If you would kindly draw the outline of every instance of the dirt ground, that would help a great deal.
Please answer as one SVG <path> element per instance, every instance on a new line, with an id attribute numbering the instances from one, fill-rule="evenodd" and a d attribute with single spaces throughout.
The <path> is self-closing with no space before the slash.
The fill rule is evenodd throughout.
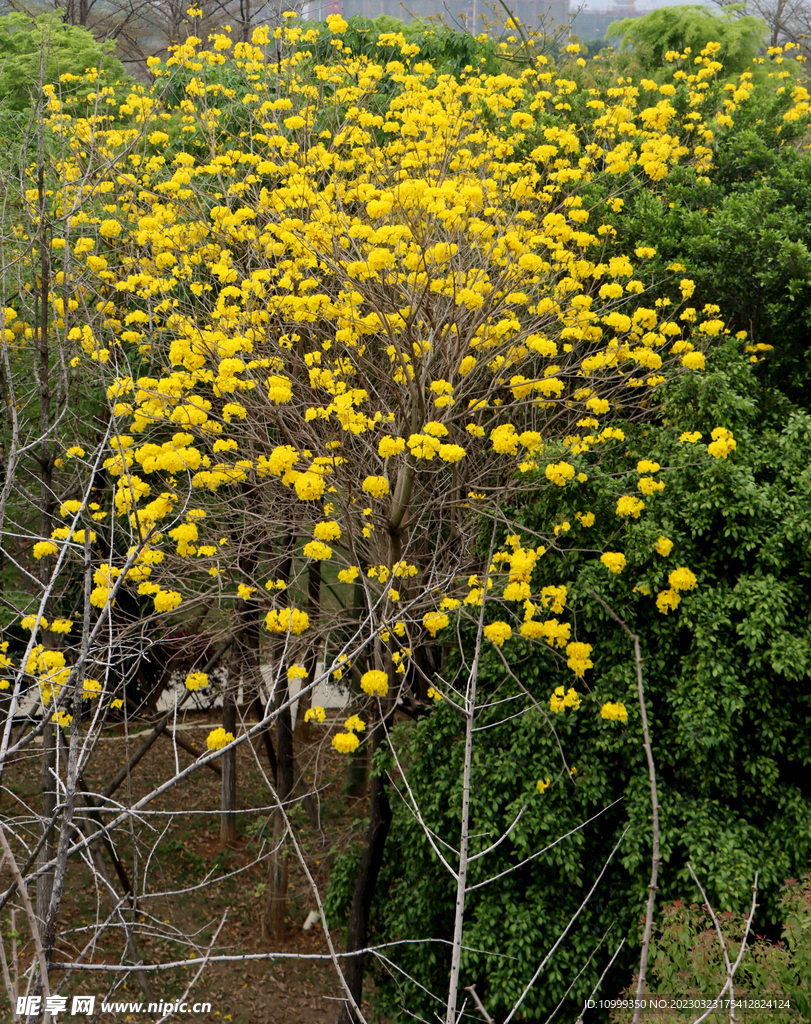
<path id="1" fill-rule="evenodd" d="M 239 957 L 277 952 L 287 957 L 210 963 L 187 997 L 189 1002 L 211 1002 L 211 1012 L 171 1017 L 175 1020 L 230 1021 L 234 1024 L 330 1024 L 337 1019 L 341 990 L 330 960 L 294 960 L 289 954 L 326 955 L 327 943 L 319 924 L 305 932 L 302 926 L 316 902 L 301 866 L 292 859 L 285 942 L 271 945 L 261 942 L 259 920 L 267 874 L 269 823 L 270 798 L 262 775 L 268 765 L 262 743 L 238 748 L 238 839 L 229 849 L 221 849 L 219 831 L 220 778 L 203 767 L 151 803 L 139 832 L 122 829 L 115 837 L 116 850 L 129 877 L 138 877 L 149 898 L 140 902 L 134 933 L 143 963 L 176 962 L 203 955 L 215 937 L 211 953 Z M 324 835 L 313 830 L 302 808 L 295 811 L 306 861 L 322 893 L 336 852 L 362 835 L 366 798 L 350 798 L 346 792 L 346 760 L 332 750 L 325 727 L 314 729 L 309 744 L 297 747 L 298 766 L 311 780 L 316 772 L 320 786 L 316 802 Z M 97 886 L 87 865 L 76 857 L 69 863 L 56 959 L 73 960 L 90 939 L 97 922 L 108 919 L 112 898 Z M 0 815 L 33 844 L 37 835 L 30 813 L 41 806 L 40 747 L 33 747 L 5 770 Z M 161 737 L 132 774 L 129 794 L 125 784 L 115 795 L 121 802 L 135 800 L 194 760 L 192 756 Z M 60 994 L 69 996 L 68 1012 L 58 1020 L 89 1019 L 70 1016 L 72 996 L 93 994 L 112 1002 L 148 1001 L 133 973 L 112 993 L 110 987 L 121 975 L 76 971 L 69 977 L 55 970 L 51 985 L 64 981 Z M 84 777 L 90 790 L 100 791 L 125 762 L 128 747 L 120 725 L 105 734 Z M 147 975 L 156 1002 L 181 998 L 197 969 L 180 967 Z M 109 928 L 84 959 L 95 964 L 120 964 L 124 954 L 125 939 L 120 921 Z M 220 724 L 214 715 L 187 716 L 185 737 L 202 750 L 208 731 Z M 21 970 L 30 962 L 30 932 L 17 900 L 16 922 Z M 163 1015 L 125 1009 L 101 1015 L 99 1021 L 157 1021 Z M 0 917 L 8 957 L 10 948 L 10 903 Z M 0 876 L 4 891 L 13 877 L 5 864 Z M 331 936 L 337 950 L 342 949 L 343 935 L 337 931 Z M 119 893 L 122 888 L 107 859 L 111 878 Z M 142 741 L 130 736 L 130 751 Z M 143 732 L 148 727 L 140 722 L 132 731 Z M 27 856 L 18 844 L 20 863 Z M 8 1003 L 0 994 L 0 1008 Z M 129 909 L 124 920 L 134 920 Z"/>

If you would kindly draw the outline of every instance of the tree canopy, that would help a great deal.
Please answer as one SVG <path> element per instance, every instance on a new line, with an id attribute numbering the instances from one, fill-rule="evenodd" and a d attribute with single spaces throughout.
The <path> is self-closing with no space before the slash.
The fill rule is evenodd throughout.
<path id="1" fill-rule="evenodd" d="M 730 12 L 717 14 L 703 6 L 686 4 L 673 7 L 658 8 L 638 17 L 628 18 L 613 22 L 606 30 L 606 37 L 620 37 L 624 46 L 633 45 L 636 56 L 644 68 L 650 70 L 666 68 L 668 53 L 699 53 L 710 43 L 719 44 L 718 55 L 728 73 L 740 73 L 749 67 L 762 45 L 767 34 L 765 22 L 754 16 L 736 17 Z"/>
<path id="2" fill-rule="evenodd" d="M 65 23 L 58 13 L 46 13 L 35 17 L 15 12 L 0 17 L 0 106 L 9 111 L 20 112 L 32 109 L 43 85 L 47 84 L 59 88 L 62 82 L 84 81 L 87 69 L 100 69 L 111 78 L 126 78 L 123 66 L 112 55 L 115 49 L 114 42 L 99 42 L 85 28 Z M 92 89 L 88 84 L 85 94 Z"/>
<path id="3" fill-rule="evenodd" d="M 497 44 L 439 30 L 355 20 L 256 29 L 247 41 L 224 31 L 179 42 L 166 60 L 150 59 L 151 86 L 120 80 L 102 49 L 82 71 L 61 71 L 59 48 L 41 81 L 40 133 L 7 185 L 16 220 L 4 233 L 2 306 L 4 637 L 1 655 L 9 710 L 0 747 L 0 769 L 42 735 L 43 803 L 37 872 L 45 984 L 54 950 L 77 801 L 100 736 L 118 716 L 143 715 L 151 660 L 160 689 L 177 682 L 179 704 L 216 689 L 223 715 L 194 760 L 135 801 L 107 803 L 170 720 L 167 712 L 117 776 L 87 806 L 94 837 L 128 837 L 138 813 L 188 775 L 221 761 L 221 843 L 237 838 L 236 753 L 261 737 L 268 755 L 260 918 L 265 941 L 283 939 L 290 864 L 300 861 L 320 902 L 299 838 L 296 802 L 322 827 L 296 759 L 291 709 L 316 731 L 328 716 L 315 687 L 343 688 L 352 704 L 318 734 L 330 757 L 371 761 L 366 823 L 335 869 L 323 932 L 344 915 L 348 961 L 333 957 L 346 1022 L 362 1020 L 363 951 L 373 940 L 392 944 L 376 989 L 386 1010 L 456 1018 L 465 980 L 492 1014 L 508 1020 L 582 1006 L 615 950 L 621 987 L 638 964 L 642 992 L 657 902 L 696 894 L 693 866 L 713 907 L 741 914 L 760 870 L 759 928 L 783 925 L 779 886 L 808 861 L 809 792 L 797 770 L 808 763 L 808 466 L 811 442 L 802 318 L 807 316 L 806 139 L 811 105 L 790 47 L 754 59 L 761 27 L 683 8 L 674 25 L 650 15 L 627 29 L 636 57 L 585 59 L 578 43 L 536 56 L 525 33 Z M 18 25 L 14 32 L 72 40 L 48 20 Z M 14 733 L 14 716 L 25 703 L 31 724 Z"/>

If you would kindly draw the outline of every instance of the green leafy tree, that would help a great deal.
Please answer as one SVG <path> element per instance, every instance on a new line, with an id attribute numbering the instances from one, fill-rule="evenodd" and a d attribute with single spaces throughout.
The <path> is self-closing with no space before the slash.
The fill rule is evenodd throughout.
<path id="1" fill-rule="evenodd" d="M 721 43 L 720 56 L 728 73 L 737 73 L 745 70 L 757 53 L 767 34 L 766 25 L 757 18 L 749 16 L 736 19 L 728 14 L 714 14 L 702 6 L 694 5 L 659 8 L 637 18 L 628 18 L 612 22 L 606 30 L 606 36 L 610 38 L 621 37 L 623 46 L 635 46 L 641 65 L 650 70 L 663 68 L 666 63 L 665 56 L 668 51 L 685 51 L 688 47 L 695 55 L 710 42 Z"/>
<path id="2" fill-rule="evenodd" d="M 528 532 L 557 513 L 569 607 L 591 649 L 581 708 L 554 714 L 555 690 L 564 680 L 563 656 L 551 647 L 545 657 L 518 647 L 485 657 L 481 681 L 493 706 L 484 720 L 474 771 L 472 831 L 500 835 L 526 803 L 522 820 L 470 885 L 505 872 L 498 885 L 470 892 L 463 972 L 496 1018 L 510 1007 L 582 902 L 617 842 L 621 846 L 606 871 L 599 897 L 588 904 L 524 1002 L 525 1020 L 548 1014 L 565 997 L 572 1013 L 589 994 L 621 937 L 634 935 L 645 899 L 650 849 L 649 797 L 635 694 L 635 666 L 631 644 L 607 605 L 640 637 L 662 816 L 660 894 L 663 899 L 697 898 L 687 865 L 692 862 L 715 908 L 733 913 L 746 910 L 755 871 L 760 871 L 758 931 L 780 923 L 779 891 L 785 879 L 802 873 L 808 861 L 811 793 L 804 781 L 811 754 L 808 732 L 811 637 L 807 613 L 811 564 L 806 506 L 811 450 L 811 416 L 783 401 L 778 413 L 764 418 L 764 393 L 738 341 L 732 340 L 709 356 L 707 376 L 673 386 L 665 403 L 663 424 L 628 429 L 628 450 L 653 454 L 661 468 L 635 477 L 617 464 L 613 487 L 573 491 L 570 507 L 558 496 L 554 511 L 546 496 L 523 512 Z M 454 901 L 427 842 L 415 837 L 407 809 L 395 810 L 392 853 L 386 868 L 389 898 L 377 911 L 378 940 L 419 935 L 446 937 Z M 435 834 L 447 835 L 458 816 L 462 727 L 453 711 L 444 707 L 399 736 L 400 762 Z M 617 532 L 616 498 L 641 486 L 646 514 L 630 529 L 622 572 L 613 574 L 599 557 Z M 429 990 L 446 961 L 444 946 L 398 949 L 395 962 Z M 718 423 L 733 431 L 739 447 L 707 469 L 695 457 Z M 688 568 L 698 584 L 670 601 L 675 578 Z M 415 987 L 411 1006 L 428 1014 L 431 1000 Z M 403 982 L 380 976 L 384 1001 Z M 551 702 L 535 707 L 529 695 L 546 689 Z M 636 953 L 626 945 L 617 962 L 629 968 Z M 680 429 L 701 441 L 667 441 Z M 602 471 L 610 473 L 612 455 L 604 453 Z M 613 985 L 624 976 L 615 965 Z M 577 974 L 595 949 L 589 968 Z"/>
<path id="3" fill-rule="evenodd" d="M 701 174 L 680 170 L 670 177 L 661 197 L 639 192 L 629 193 L 624 210 L 615 220 L 621 245 L 629 250 L 641 243 L 656 243 L 659 273 L 677 261 L 696 283 L 695 304 L 718 303 L 731 329 L 749 334 L 749 353 L 769 392 L 779 391 L 807 409 L 811 353 L 808 342 L 811 313 L 811 158 L 801 145 L 805 129 L 788 115 L 791 92 L 805 87 L 799 85 L 778 95 L 757 88 L 740 106 L 715 151 L 712 166 Z M 784 70 L 773 64 L 764 74 L 780 76 Z"/>
<path id="4" fill-rule="evenodd" d="M 123 67 L 112 55 L 114 44 L 110 42 L 98 42 L 90 32 L 79 26 L 66 24 L 56 12 L 33 17 L 19 13 L 12 13 L 0 19 L 0 108 L 6 111 L 22 112 L 31 108 L 32 98 L 37 96 L 45 83 L 59 86 L 62 76 L 84 76 L 87 68 L 96 68 L 103 72 L 108 81 L 126 77 Z M 84 82 L 84 94 L 91 92 L 93 87 Z"/>

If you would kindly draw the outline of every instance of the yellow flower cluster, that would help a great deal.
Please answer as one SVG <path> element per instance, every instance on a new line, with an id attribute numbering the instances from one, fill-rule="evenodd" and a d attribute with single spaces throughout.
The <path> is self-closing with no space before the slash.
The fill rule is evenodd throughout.
<path id="1" fill-rule="evenodd" d="M 432 637 L 436 636 L 438 631 L 445 628 L 449 625 L 449 616 L 443 612 L 429 612 L 424 615 L 422 621 L 425 628 Z"/>
<path id="2" fill-rule="evenodd" d="M 380 670 L 369 670 L 363 674 L 360 681 L 361 689 L 366 693 L 370 695 L 378 695 L 381 697 L 386 697 L 389 687 L 387 674 Z"/>
<path id="3" fill-rule="evenodd" d="M 651 496 L 655 493 L 663 491 L 665 487 L 664 481 L 655 479 L 651 476 L 642 476 L 638 482 L 638 487 L 641 492 L 647 496 Z"/>
<path id="4" fill-rule="evenodd" d="M 621 517 L 628 517 L 639 518 L 640 514 L 644 507 L 644 502 L 640 499 L 630 496 L 623 496 L 618 499 L 616 510 L 616 514 Z"/>
<path id="5" fill-rule="evenodd" d="M 678 567 L 670 573 L 668 577 L 669 589 L 663 591 L 658 594 L 656 602 L 658 610 L 665 615 L 677 608 L 681 600 L 680 591 L 695 589 L 697 585 L 696 575 L 686 567 Z M 671 542 L 667 542 L 672 547 Z"/>
<path id="6" fill-rule="evenodd" d="M 341 537 L 341 528 L 338 522 L 330 521 L 324 521 L 316 524 L 313 533 L 314 538 L 319 541 L 338 541 Z"/>
<path id="7" fill-rule="evenodd" d="M 387 478 L 380 476 L 367 476 L 362 483 L 362 490 L 376 498 L 380 499 L 389 493 L 389 484 Z"/>
<path id="8" fill-rule="evenodd" d="M 186 688 L 191 691 L 195 691 L 207 687 L 209 682 L 207 674 L 201 671 L 196 671 L 188 674 L 185 679 L 184 683 Z"/>
<path id="9" fill-rule="evenodd" d="M 359 738 L 355 733 L 349 732 L 339 732 L 332 738 L 332 745 L 337 752 L 344 754 L 354 752 L 357 748 L 359 744 Z"/>
<path id="10" fill-rule="evenodd" d="M 731 432 L 727 429 L 722 427 L 715 427 L 711 433 L 713 440 L 708 444 L 707 449 L 710 455 L 717 459 L 726 459 L 730 453 L 736 449 L 737 443 Z"/>
<path id="11" fill-rule="evenodd" d="M 567 709 L 577 710 L 581 704 L 581 699 L 573 687 L 569 687 L 567 691 L 564 686 L 558 686 L 553 693 L 550 698 L 549 704 L 551 711 L 557 714 L 563 712 Z"/>
<path id="12" fill-rule="evenodd" d="M 696 577 L 692 571 L 685 567 L 679 567 L 670 573 L 668 577 L 668 581 L 672 589 L 679 591 L 690 589 L 695 589 L 697 585 Z"/>
<path id="13" fill-rule="evenodd" d="M 542 588 L 540 595 L 541 604 L 546 608 L 548 608 L 555 614 L 561 614 L 565 607 L 568 595 L 568 588 L 563 585 L 549 585 Z"/>
<path id="14" fill-rule="evenodd" d="M 49 541 L 41 541 L 34 544 L 32 551 L 34 558 L 38 560 L 56 554 L 58 550 L 57 545 Z"/>
<path id="15" fill-rule="evenodd" d="M 103 688 L 101 683 L 94 678 L 86 677 L 83 682 L 83 690 L 82 695 L 83 699 L 93 699 L 99 696 Z"/>
<path id="16" fill-rule="evenodd" d="M 586 670 L 593 667 L 593 663 L 590 658 L 592 650 L 592 646 L 588 644 L 579 642 L 572 642 L 567 645 L 566 650 L 568 667 L 574 672 L 577 678 L 583 678 L 584 674 Z"/>
<path id="17" fill-rule="evenodd" d="M 606 720 L 613 721 L 618 721 L 624 723 L 628 722 L 628 715 L 627 710 L 622 702 L 605 702 L 601 708 L 601 717 Z"/>
<path id="18" fill-rule="evenodd" d="M 542 622 L 531 620 L 524 622 L 520 628 L 521 635 L 527 639 L 538 640 L 542 639 L 550 646 L 564 648 L 568 644 L 571 633 L 571 625 L 567 623 L 560 623 L 556 618 Z"/>
<path id="19" fill-rule="evenodd" d="M 35 615 L 23 617 L 20 621 L 21 627 L 28 630 L 33 630 L 37 620 Z M 44 616 L 40 616 L 39 621 L 40 628 L 47 629 L 49 625 L 48 619 Z"/>
<path id="20" fill-rule="evenodd" d="M 168 612 L 173 610 L 179 606 L 182 601 L 182 596 L 179 592 L 170 590 L 159 590 L 154 594 L 153 601 L 156 612 Z"/>
<path id="21" fill-rule="evenodd" d="M 327 560 L 331 559 L 334 550 L 328 545 L 317 540 L 313 540 L 304 545 L 303 553 L 306 558 L 314 560 Z"/>
<path id="22" fill-rule="evenodd" d="M 235 738 L 233 733 L 226 731 L 222 726 L 208 733 L 207 742 L 208 749 L 212 751 L 222 749 L 229 744 L 233 742 Z"/>
<path id="23" fill-rule="evenodd" d="M 485 637 L 495 645 L 500 647 L 512 636 L 512 629 L 508 623 L 501 621 L 498 621 L 485 625 L 483 632 Z"/>
<path id="24" fill-rule="evenodd" d="M 621 573 L 626 563 L 626 559 L 624 553 L 614 552 L 606 552 L 601 556 L 600 560 L 609 571 L 615 574 Z"/>
<path id="25" fill-rule="evenodd" d="M 561 462 L 556 464 L 547 464 L 545 471 L 545 475 L 550 481 L 558 486 L 565 486 L 566 482 L 574 477 L 575 473 L 573 466 L 565 462 Z"/>
<path id="26" fill-rule="evenodd" d="M 670 589 L 659 593 L 656 600 L 657 608 L 662 614 L 666 615 L 671 611 L 677 608 L 681 600 L 680 594 L 675 589 Z"/>
<path id="27" fill-rule="evenodd" d="M 266 614 L 265 626 L 268 631 L 274 633 L 285 633 L 289 632 L 295 635 L 299 635 L 309 628 L 309 615 L 305 612 L 295 608 L 286 608 L 281 610 L 273 609 Z"/>
<path id="28" fill-rule="evenodd" d="M 507 548 L 494 554 L 490 570 L 491 574 L 497 573 L 499 566 L 507 566 L 507 581 L 502 595 L 505 601 L 527 601 L 531 594 L 531 576 L 537 562 L 546 552 L 544 545 L 535 548 L 523 547 L 517 535 L 509 535 L 506 539 Z M 562 599 L 565 603 L 566 588 L 547 588 L 543 590 L 542 599 L 544 606 L 548 607 L 550 594 L 555 598 L 562 589 Z M 562 606 L 553 608 L 557 612 L 562 611 Z"/>

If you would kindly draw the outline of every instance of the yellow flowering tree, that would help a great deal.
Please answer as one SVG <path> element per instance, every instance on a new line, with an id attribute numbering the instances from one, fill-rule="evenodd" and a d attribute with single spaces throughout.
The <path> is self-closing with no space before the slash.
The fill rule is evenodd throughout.
<path id="1" fill-rule="evenodd" d="M 459 615 L 478 623 L 478 641 L 499 649 L 515 636 L 564 652 L 576 680 L 591 666 L 590 650 L 566 620 L 566 582 L 536 588 L 535 566 L 554 557 L 568 520 L 531 535 L 509 524 L 507 515 L 540 489 L 569 496 L 600 471 L 600 456 L 626 442 L 619 420 L 650 415 L 669 372 L 700 373 L 710 341 L 727 331 L 716 307 L 691 307 L 692 284 L 678 264 L 654 275 L 655 245 L 639 244 L 631 255 L 614 243 L 623 190 L 641 185 L 653 194 L 675 166 L 710 167 L 713 138 L 752 88 L 748 77 L 724 106 L 710 87 L 721 69 L 711 46 L 697 58 L 690 117 L 678 115 L 666 86 L 620 80 L 584 84 L 576 45 L 560 68 L 539 57 L 517 74 L 439 74 L 399 35 L 381 38 L 392 54 L 383 64 L 352 55 L 341 39 L 347 23 L 329 18 L 334 59 L 313 64 L 314 31 L 290 23 L 272 41 L 266 28 L 235 44 L 223 33 L 207 49 L 193 36 L 153 66 L 154 89 L 104 90 L 112 110 L 75 118 L 53 89 L 48 95 L 48 126 L 59 141 L 59 192 L 26 194 L 30 236 L 58 222 L 66 269 L 47 294 L 74 368 L 94 379 L 108 416 L 102 502 L 79 501 L 74 516 L 109 516 L 104 557 L 93 556 L 89 605 L 105 616 L 119 594 L 174 622 L 210 613 L 236 652 L 234 664 L 263 710 L 258 728 L 277 722 L 276 857 L 285 858 L 292 789 L 289 682 L 313 689 L 319 660 L 324 678 L 352 670 L 363 704 L 332 741 L 340 752 L 382 748 L 397 705 L 422 713 L 437 698 L 435 658 Z M 370 825 L 350 920 L 349 951 L 366 944 L 370 901 L 391 816 L 384 774 L 371 781 Z M 616 496 L 617 539 L 662 487 L 655 462 L 639 462 L 639 493 Z M 268 933 L 283 929 L 284 863 L 275 859 L 264 915 Z M 238 741 L 232 694 L 222 724 L 208 739 L 209 750 L 230 758 Z M 476 708 L 475 666 L 458 702 L 471 746 Z M 351 957 L 345 973 L 349 1010 L 361 997 L 362 957 Z M 686 567 L 673 574 L 664 602 L 672 609 L 695 581 Z M 59 526 L 38 538 L 39 552 L 80 538 Z M 578 708 L 577 689 L 557 688 L 552 712 Z M 622 551 L 604 551 L 602 565 L 614 575 L 626 566 Z M 718 427 L 716 458 L 734 449 L 733 435 Z M 456 956 L 446 1014 L 454 1020 L 459 961 Z M 223 810 L 234 810 L 233 760 L 229 780 Z M 262 685 L 259 664 L 267 656 L 271 685 Z M 575 517 L 586 528 L 594 513 L 584 507 Z M 464 870 L 454 872 L 464 908 Z"/>

